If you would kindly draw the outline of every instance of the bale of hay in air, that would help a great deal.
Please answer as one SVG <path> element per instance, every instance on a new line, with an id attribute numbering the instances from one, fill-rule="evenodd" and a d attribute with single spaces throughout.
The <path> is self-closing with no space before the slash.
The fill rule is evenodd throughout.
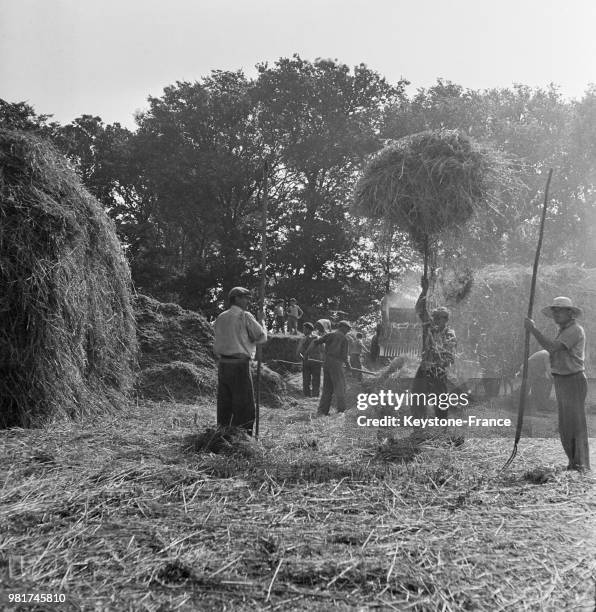
<path id="1" fill-rule="evenodd" d="M 358 215 L 387 222 L 407 232 L 418 250 L 424 252 L 428 239 L 448 229 L 462 226 L 480 209 L 491 205 L 500 189 L 513 186 L 510 170 L 505 160 L 495 151 L 479 144 L 457 130 L 437 130 L 416 133 L 397 140 L 376 154 L 366 167 L 355 188 L 353 199 L 353 212 Z"/>
<path id="2" fill-rule="evenodd" d="M 114 225 L 96 200 L 85 189 L 69 164 L 53 147 L 33 135 L 0 129 L 0 313 L 0 426 L 39 426 L 53 417 L 85 415 L 120 406 L 132 384 L 136 344 L 129 269 L 116 236 Z"/>

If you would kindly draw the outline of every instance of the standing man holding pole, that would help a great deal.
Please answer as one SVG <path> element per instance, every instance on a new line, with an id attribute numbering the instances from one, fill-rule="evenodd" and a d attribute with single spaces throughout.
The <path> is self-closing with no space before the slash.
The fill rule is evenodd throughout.
<path id="1" fill-rule="evenodd" d="M 573 305 L 571 298 L 561 296 L 554 299 L 552 305 L 542 309 L 542 313 L 555 321 L 559 328 L 557 336 L 552 340 L 543 335 L 536 327 L 534 321 L 527 317 L 524 322 L 526 330 L 533 335 L 541 346 L 549 352 L 551 369 L 553 376 L 558 408 L 559 431 L 562 444 L 569 461 L 567 469 L 571 470 L 586 471 L 590 469 L 587 427 L 585 409 L 585 402 L 587 391 L 587 381 L 584 371 L 585 331 L 575 320 L 582 314 L 581 309 Z"/>
<path id="2" fill-rule="evenodd" d="M 218 358 L 217 419 L 218 427 L 235 427 L 242 428 L 251 436 L 255 419 L 255 401 L 250 370 L 250 361 L 255 355 L 257 345 L 266 342 L 267 334 L 265 326 L 259 323 L 247 309 L 250 303 L 250 291 L 242 287 L 234 287 L 229 293 L 229 309 L 219 315 L 215 322 L 215 332 L 214 351 Z"/>

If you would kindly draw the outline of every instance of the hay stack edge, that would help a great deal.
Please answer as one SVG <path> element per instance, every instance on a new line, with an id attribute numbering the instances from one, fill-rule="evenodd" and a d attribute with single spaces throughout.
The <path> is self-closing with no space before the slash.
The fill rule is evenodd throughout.
<path id="1" fill-rule="evenodd" d="M 135 324 L 131 303 L 130 273 L 112 222 L 95 199 L 85 189 L 67 161 L 48 144 L 28 134 L 0 129 L 0 277 L 2 285 L 0 302 L 0 427 L 38 426 L 56 417 L 89 415 L 121 407 L 133 383 L 136 346 Z"/>

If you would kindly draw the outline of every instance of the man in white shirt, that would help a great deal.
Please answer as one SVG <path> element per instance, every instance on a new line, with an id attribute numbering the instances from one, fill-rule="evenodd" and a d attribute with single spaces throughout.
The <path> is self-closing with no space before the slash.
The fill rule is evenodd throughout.
<path id="1" fill-rule="evenodd" d="M 247 309 L 250 303 L 250 291 L 242 287 L 234 287 L 229 293 L 230 308 L 218 316 L 215 323 L 215 332 L 214 351 L 218 359 L 217 422 L 220 427 L 242 427 L 251 436 L 255 417 L 255 407 L 253 387 L 250 371 L 250 360 L 255 357 L 256 345 L 266 342 L 267 334 L 265 326 L 259 323 Z"/>

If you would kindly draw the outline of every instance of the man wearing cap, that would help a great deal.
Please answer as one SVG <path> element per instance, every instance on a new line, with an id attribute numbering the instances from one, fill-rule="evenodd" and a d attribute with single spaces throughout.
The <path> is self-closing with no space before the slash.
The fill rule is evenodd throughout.
<path id="1" fill-rule="evenodd" d="M 298 321 L 304 314 L 301 308 L 299 307 L 295 298 L 291 298 L 289 301 L 289 305 L 286 312 L 287 317 L 288 329 L 287 328 L 288 334 L 296 335 L 298 333 L 297 328 Z"/>
<path id="2" fill-rule="evenodd" d="M 302 361 L 302 370 L 303 392 L 305 397 L 318 397 L 320 390 L 321 364 L 323 357 L 321 346 L 313 347 L 307 357 L 307 353 L 312 344 L 318 337 L 313 334 L 314 326 L 312 323 L 306 322 L 303 325 L 304 338 L 299 342 L 297 350 L 297 355 Z"/>
<path id="3" fill-rule="evenodd" d="M 454 363 L 456 344 L 456 338 L 454 330 L 447 325 L 450 312 L 444 307 L 435 308 L 429 315 L 427 308 L 428 279 L 422 277 L 421 282 L 422 290 L 415 308 L 423 326 L 425 340 L 420 365 L 414 379 L 411 392 L 425 395 L 425 399 L 412 406 L 414 414 L 417 418 L 424 418 L 426 411 L 426 396 L 433 394 L 439 395 L 447 392 L 447 369 Z M 434 407 L 435 416 L 441 418 L 448 418 L 448 409 L 439 408 L 438 403 Z"/>
<path id="4" fill-rule="evenodd" d="M 250 291 L 242 287 L 234 287 L 229 293 L 229 309 L 219 315 L 215 323 L 215 332 L 214 351 L 218 358 L 217 422 L 220 427 L 241 427 L 251 435 L 255 416 L 255 406 L 252 380 L 250 372 L 250 359 L 254 357 L 257 345 L 266 342 L 267 334 L 265 326 L 259 323 L 247 309 L 250 303 Z"/>
<path id="5" fill-rule="evenodd" d="M 323 367 L 323 389 L 318 408 L 317 415 L 328 415 L 334 394 L 336 398 L 338 412 L 346 412 L 346 381 L 344 367 L 351 370 L 348 358 L 348 340 L 345 335 L 351 330 L 351 325 L 346 321 L 339 321 L 337 330 L 327 333 L 313 342 L 307 353 L 308 357 L 318 345 L 325 346 L 325 357 Z"/>
<path id="6" fill-rule="evenodd" d="M 564 450 L 569 460 L 568 469 L 583 471 L 590 470 L 588 438 L 585 408 L 585 402 L 587 391 L 587 382 L 584 371 L 585 347 L 585 331 L 575 320 L 582 314 L 581 309 L 573 305 L 571 298 L 561 296 L 554 299 L 552 304 L 541 311 L 544 315 L 554 320 L 559 328 L 557 336 L 552 340 L 543 335 L 536 327 L 534 321 L 528 317 L 524 321 L 525 327 L 550 354 L 550 364 L 558 406 L 559 433 Z"/>

